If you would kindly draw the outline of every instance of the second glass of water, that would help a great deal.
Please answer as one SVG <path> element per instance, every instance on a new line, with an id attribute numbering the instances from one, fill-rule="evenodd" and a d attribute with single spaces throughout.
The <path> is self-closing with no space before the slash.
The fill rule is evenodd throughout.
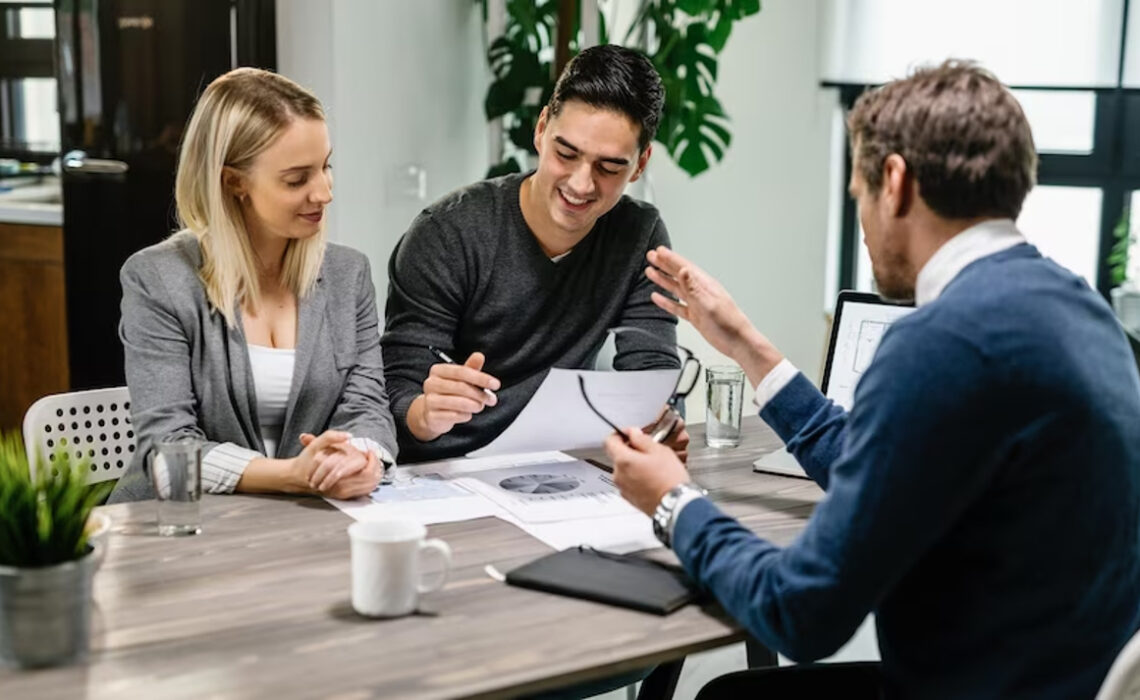
<path id="1" fill-rule="evenodd" d="M 706 409 L 706 444 L 711 447 L 737 447 L 740 443 L 741 435 L 740 431 L 744 388 L 744 371 L 737 366 L 713 366 L 706 369 L 707 404 Z"/>
<path id="2" fill-rule="evenodd" d="M 181 536 L 201 533 L 200 503 L 201 493 L 201 442 L 192 438 L 178 438 L 158 443 L 149 456 L 151 477 L 156 496 L 159 534 L 166 536 Z"/>

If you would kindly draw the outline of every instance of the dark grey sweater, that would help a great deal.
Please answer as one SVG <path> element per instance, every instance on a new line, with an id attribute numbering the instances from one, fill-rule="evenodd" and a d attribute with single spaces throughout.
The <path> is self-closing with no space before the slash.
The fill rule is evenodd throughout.
<path id="1" fill-rule="evenodd" d="M 610 326 L 629 325 L 649 330 L 665 345 L 675 344 L 676 320 L 651 303 L 652 285 L 644 275 L 646 251 L 669 242 L 667 231 L 654 206 L 624 197 L 566 257 L 552 263 L 524 221 L 519 202 L 519 188 L 526 175 L 509 175 L 459 189 L 422 211 L 398 244 L 390 259 L 385 331 L 382 340 L 387 387 L 398 430 L 401 463 L 458 456 L 489 443 L 510 424 L 533 395 L 550 368 L 590 368 Z M 487 356 L 484 370 L 502 380 L 498 403 L 430 443 L 420 442 L 406 430 L 406 413 L 433 364 L 438 362 L 427 349 L 430 344 L 443 350 L 459 363 L 476 350 Z M 621 334 L 614 363 L 617 370 L 676 366 L 676 359 L 655 350 L 659 344 Z"/>

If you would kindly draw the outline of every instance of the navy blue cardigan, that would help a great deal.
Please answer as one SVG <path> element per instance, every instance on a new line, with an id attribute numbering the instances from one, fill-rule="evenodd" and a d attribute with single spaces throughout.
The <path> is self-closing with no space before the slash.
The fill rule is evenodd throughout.
<path id="1" fill-rule="evenodd" d="M 826 493 L 801 536 L 785 549 L 761 540 L 702 498 L 682 510 L 674 531 L 674 548 L 687 569 L 760 641 L 794 659 L 807 662 L 834 653 L 869 613 L 875 611 L 884 672 L 891 694 L 912 697 L 1092 697 L 1116 654 L 1140 624 L 1140 381 L 1129 347 L 1107 304 L 1081 280 L 1024 244 L 973 262 L 948 285 L 941 296 L 890 327 L 857 388 L 852 412 L 844 412 L 799 375 L 760 412 Z"/>

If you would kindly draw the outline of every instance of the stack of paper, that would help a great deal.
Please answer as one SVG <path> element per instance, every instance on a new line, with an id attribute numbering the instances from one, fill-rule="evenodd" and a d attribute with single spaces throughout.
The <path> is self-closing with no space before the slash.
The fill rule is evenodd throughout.
<path id="1" fill-rule="evenodd" d="M 622 499 L 607 472 L 556 450 L 597 447 L 612 430 L 586 406 L 579 389 L 578 376 L 583 375 L 591 399 L 602 413 L 620 425 L 647 425 L 655 420 L 676 382 L 677 370 L 656 370 L 636 372 L 584 372 L 554 369 L 516 420 L 494 442 L 464 458 L 395 468 L 394 484 L 379 487 L 370 497 L 349 501 L 328 500 L 358 520 L 407 518 L 430 524 L 494 516 L 511 523 L 556 549 L 585 545 L 622 553 L 660 546 L 653 534 L 651 520 Z"/>

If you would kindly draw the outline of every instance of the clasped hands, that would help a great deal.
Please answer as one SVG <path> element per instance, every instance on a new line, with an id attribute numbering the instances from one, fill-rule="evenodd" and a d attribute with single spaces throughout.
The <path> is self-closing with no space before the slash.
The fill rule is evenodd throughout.
<path id="1" fill-rule="evenodd" d="M 353 435 L 343 431 L 327 430 L 318 437 L 305 432 L 299 437 L 304 449 L 292 462 L 293 477 L 300 483 L 306 484 L 310 492 L 335 499 L 350 499 L 369 494 L 374 490 L 383 476 L 383 465 L 372 451 L 359 449 L 350 443 Z"/>

